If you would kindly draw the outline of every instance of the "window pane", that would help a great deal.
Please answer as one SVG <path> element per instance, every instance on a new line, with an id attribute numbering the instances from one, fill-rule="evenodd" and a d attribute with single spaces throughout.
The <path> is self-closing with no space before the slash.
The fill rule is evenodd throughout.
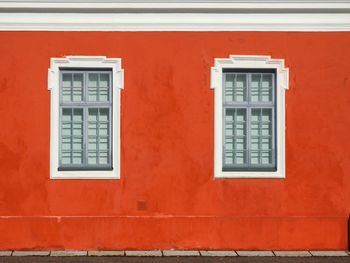
<path id="1" fill-rule="evenodd" d="M 89 73 L 88 76 L 88 100 L 91 101 L 108 102 L 109 100 L 110 79 L 110 74 L 108 73 Z"/>
<path id="2" fill-rule="evenodd" d="M 73 75 L 73 96 L 72 94 L 73 101 L 79 102 L 83 100 L 83 75 L 82 73 L 78 73 Z"/>
<path id="3" fill-rule="evenodd" d="M 273 160 L 272 159 L 272 134 L 273 136 L 272 129 L 273 125 L 272 118 L 272 108 L 255 108 L 251 110 L 251 132 L 250 130 L 251 138 L 250 142 L 251 156 L 251 164 L 256 165 L 263 165 L 272 164 Z"/>
<path id="4" fill-rule="evenodd" d="M 99 156 L 99 163 L 102 164 L 108 164 L 108 152 L 106 151 L 100 151 Z"/>
<path id="5" fill-rule="evenodd" d="M 66 73 L 62 74 L 62 102 L 71 101 L 72 91 L 72 85 L 73 87 L 72 79 L 73 75 L 69 73 Z"/>
<path id="6" fill-rule="evenodd" d="M 227 165 L 244 165 L 246 162 L 246 109 L 229 108 L 225 110 L 225 133 L 224 150 L 225 148 L 224 155 L 224 163 Z"/>
<path id="7" fill-rule="evenodd" d="M 97 101 L 98 87 L 98 74 L 96 73 L 89 73 L 88 76 L 88 100 L 91 101 Z"/>
<path id="8" fill-rule="evenodd" d="M 259 100 L 259 91 L 261 78 L 261 74 L 252 74 L 251 77 L 251 82 L 250 86 L 251 90 L 251 101 L 254 102 L 258 102 Z"/>
<path id="9" fill-rule="evenodd" d="M 251 101 L 254 102 L 272 102 L 273 100 L 273 74 L 267 73 L 263 73 L 265 74 L 252 74 L 251 77 L 250 87 L 251 91 Z"/>
<path id="10" fill-rule="evenodd" d="M 99 84 L 99 101 L 105 102 L 103 101 L 109 101 L 109 86 L 110 88 L 109 77 L 110 75 L 105 73 L 101 73 L 100 75 Z"/>
<path id="11" fill-rule="evenodd" d="M 97 152 L 95 151 L 89 151 L 88 154 L 88 164 L 93 165 L 97 164 Z"/>
<path id="12" fill-rule="evenodd" d="M 247 85 L 247 76 L 246 74 L 242 74 L 226 73 L 225 82 L 225 101 L 228 102 L 242 102 L 246 101 Z"/>
<path id="13" fill-rule="evenodd" d="M 71 137 L 63 137 L 61 141 L 62 145 L 61 143 L 61 147 L 62 151 L 70 151 L 71 149 Z"/>
<path id="14" fill-rule="evenodd" d="M 82 164 L 82 157 L 83 155 L 81 151 L 74 151 L 73 154 L 73 164 L 79 165 Z"/>
<path id="15" fill-rule="evenodd" d="M 83 150 L 83 138 L 81 137 L 74 137 L 73 140 L 73 150 L 81 150 L 79 151 Z"/>
<path id="16" fill-rule="evenodd" d="M 71 164 L 71 159 L 72 155 L 70 151 L 62 151 L 61 158 L 61 162 L 63 165 L 67 165 Z"/>
<path id="17" fill-rule="evenodd" d="M 109 108 L 93 108 L 88 110 L 89 114 L 88 130 L 88 152 L 89 150 L 88 163 L 91 164 L 109 164 L 109 131 L 110 127 L 109 118 Z"/>

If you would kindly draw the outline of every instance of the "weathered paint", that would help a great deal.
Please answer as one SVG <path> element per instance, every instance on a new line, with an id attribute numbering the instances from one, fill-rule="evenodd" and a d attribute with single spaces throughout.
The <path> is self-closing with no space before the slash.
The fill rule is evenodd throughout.
<path id="1" fill-rule="evenodd" d="M 347 249 L 347 220 L 350 209 L 350 65 L 350 33 L 340 33 L 168 32 L 0 32 L 0 43 L 0 249 L 181 249 L 341 249 Z M 290 88 L 286 95 L 286 179 L 213 179 L 214 95 L 209 83 L 210 69 L 216 57 L 226 57 L 230 54 L 270 55 L 274 58 L 283 58 L 290 70 Z M 125 86 L 121 96 L 121 180 L 49 180 L 50 93 L 47 89 L 47 71 L 51 57 L 61 57 L 66 55 L 103 55 L 109 57 L 120 57 L 125 71 Z"/>

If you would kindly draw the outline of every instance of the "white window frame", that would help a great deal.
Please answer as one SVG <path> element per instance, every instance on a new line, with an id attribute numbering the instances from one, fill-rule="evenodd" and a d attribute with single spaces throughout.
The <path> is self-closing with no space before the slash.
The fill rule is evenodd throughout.
<path id="1" fill-rule="evenodd" d="M 214 67 L 211 68 L 211 88 L 214 89 L 214 178 L 285 178 L 285 104 L 285 92 L 288 88 L 289 78 L 289 70 L 285 67 L 283 59 L 273 59 L 269 56 L 234 55 L 230 55 L 229 58 L 215 58 Z M 276 71 L 276 134 L 277 138 L 276 143 L 277 158 L 276 169 L 275 171 L 223 171 L 223 154 L 222 150 L 223 144 L 223 122 L 222 118 L 223 110 L 223 91 L 223 69 L 272 69 Z"/>
<path id="2" fill-rule="evenodd" d="M 48 88 L 51 93 L 50 114 L 50 179 L 120 179 L 120 93 L 123 88 L 124 71 L 121 66 L 121 58 L 107 58 L 103 56 L 68 56 L 63 58 L 51 58 L 51 64 L 48 73 Z M 112 71 L 112 106 L 113 117 L 112 124 L 112 148 L 112 170 L 76 171 L 58 171 L 59 163 L 59 93 L 59 83 L 60 69 L 70 69 L 68 68 L 91 69 L 108 69 Z"/>

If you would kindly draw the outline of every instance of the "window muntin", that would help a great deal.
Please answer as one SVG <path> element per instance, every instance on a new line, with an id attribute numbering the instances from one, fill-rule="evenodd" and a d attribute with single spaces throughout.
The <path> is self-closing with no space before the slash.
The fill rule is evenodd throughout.
<path id="1" fill-rule="evenodd" d="M 112 131 L 112 84 L 111 71 L 93 70 L 60 70 L 60 133 L 59 170 L 99 170 L 112 169 Z"/>
<path id="2" fill-rule="evenodd" d="M 276 171 L 276 142 L 275 121 L 276 101 L 275 96 L 276 92 L 275 83 L 275 73 L 271 72 L 252 70 L 251 72 L 233 71 L 223 72 L 223 158 L 223 171 Z"/>

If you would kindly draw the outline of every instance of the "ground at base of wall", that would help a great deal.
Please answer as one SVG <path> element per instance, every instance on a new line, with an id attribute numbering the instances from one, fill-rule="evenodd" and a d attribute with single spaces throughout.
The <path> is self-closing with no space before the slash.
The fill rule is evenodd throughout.
<path id="1" fill-rule="evenodd" d="M 216 262 L 225 263 L 349 263 L 349 257 L 319 257 L 321 256 L 313 257 L 233 257 L 162 257 L 88 257 L 84 256 L 76 257 L 40 257 L 36 256 L 28 257 L 18 257 L 0 257 L 0 263 L 72 263 L 96 263 L 100 262 L 109 263 L 183 263 L 218 263 Z"/>
<path id="2" fill-rule="evenodd" d="M 273 258 L 273 257 L 282 258 L 344 258 L 350 263 L 350 251 L 260 251 L 247 251 L 221 250 L 223 251 L 213 250 L 210 251 L 206 250 L 120 250 L 98 251 L 76 251 L 70 250 L 62 251 L 52 250 L 54 251 L 44 250 L 8 250 L 6 251 L 0 251 L 0 257 L 12 258 L 29 257 L 51 257 L 49 258 L 74 257 L 94 258 L 103 257 L 128 257 L 126 258 L 140 257 L 147 258 L 145 257 L 158 258 L 162 257 L 171 258 L 182 258 L 189 257 L 193 258 L 202 257 L 208 258 L 212 257 L 241 258 L 252 258 L 257 257 Z"/>

